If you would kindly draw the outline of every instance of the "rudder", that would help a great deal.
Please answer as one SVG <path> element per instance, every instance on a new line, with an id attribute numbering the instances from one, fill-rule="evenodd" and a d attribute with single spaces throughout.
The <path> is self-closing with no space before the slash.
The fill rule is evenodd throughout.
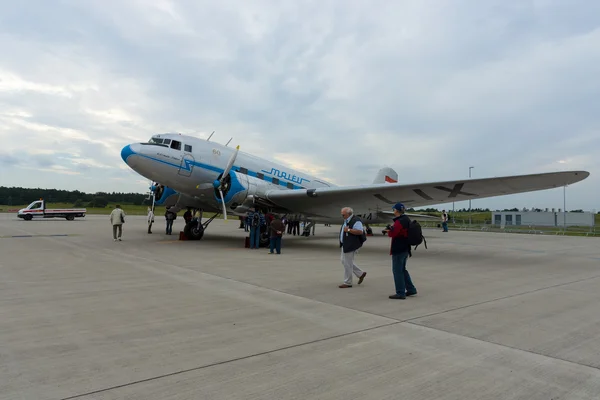
<path id="1" fill-rule="evenodd" d="M 398 175 L 394 169 L 387 167 L 383 167 L 385 168 L 380 169 L 377 174 L 373 182 L 373 184 L 389 183 L 397 183 L 398 179 Z"/>

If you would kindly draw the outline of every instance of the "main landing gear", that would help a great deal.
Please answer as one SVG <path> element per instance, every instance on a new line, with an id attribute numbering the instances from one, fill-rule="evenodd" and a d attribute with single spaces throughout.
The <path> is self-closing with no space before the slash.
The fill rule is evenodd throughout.
<path id="1" fill-rule="evenodd" d="M 215 214 L 215 215 L 206 221 L 202 223 L 202 217 L 203 213 L 200 211 L 200 217 L 195 217 L 189 222 L 188 222 L 184 228 L 184 233 L 188 240 L 198 240 L 202 239 L 205 230 L 208 226 L 216 217 L 220 215 L 220 213 Z"/>

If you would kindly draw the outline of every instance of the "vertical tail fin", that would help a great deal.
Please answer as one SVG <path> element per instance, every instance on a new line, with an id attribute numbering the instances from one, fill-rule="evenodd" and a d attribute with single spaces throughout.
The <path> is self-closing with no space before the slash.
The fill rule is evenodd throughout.
<path id="1" fill-rule="evenodd" d="M 374 184 L 387 183 L 397 183 L 398 179 L 398 174 L 392 168 L 386 167 L 379 170 L 373 182 Z"/>

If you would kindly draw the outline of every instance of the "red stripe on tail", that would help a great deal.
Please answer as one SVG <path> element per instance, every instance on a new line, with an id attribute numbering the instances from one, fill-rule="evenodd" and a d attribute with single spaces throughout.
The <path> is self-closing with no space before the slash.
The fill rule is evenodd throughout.
<path id="1" fill-rule="evenodd" d="M 389 183 L 397 183 L 397 180 L 395 180 L 386 175 L 385 177 L 385 181 Z"/>

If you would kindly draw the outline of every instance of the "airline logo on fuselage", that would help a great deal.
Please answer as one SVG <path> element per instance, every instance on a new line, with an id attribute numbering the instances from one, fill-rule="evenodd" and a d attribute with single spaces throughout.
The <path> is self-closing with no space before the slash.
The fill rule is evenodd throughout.
<path id="1" fill-rule="evenodd" d="M 281 171 L 275 168 L 272 168 L 271 171 L 262 170 L 261 172 L 263 172 L 285 180 L 299 184 L 303 182 L 310 182 L 310 181 L 304 178 L 288 173 L 284 172 L 286 171 Z"/>

